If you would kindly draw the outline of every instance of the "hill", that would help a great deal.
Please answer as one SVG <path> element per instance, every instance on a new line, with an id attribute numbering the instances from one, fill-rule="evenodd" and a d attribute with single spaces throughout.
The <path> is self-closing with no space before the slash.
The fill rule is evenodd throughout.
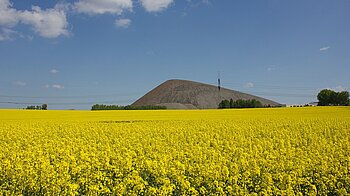
<path id="1" fill-rule="evenodd" d="M 136 101 L 132 104 L 133 106 L 154 105 L 161 106 L 165 106 L 169 109 L 211 109 L 218 108 L 219 103 L 226 98 L 228 100 L 232 98 L 234 101 L 240 99 L 246 100 L 249 99 L 255 99 L 259 101 L 264 105 L 276 106 L 280 106 L 282 104 L 260 97 L 225 88 L 223 88 L 219 91 L 217 86 L 196 82 L 192 81 L 182 80 L 169 80 L 161 84 L 152 90 Z"/>

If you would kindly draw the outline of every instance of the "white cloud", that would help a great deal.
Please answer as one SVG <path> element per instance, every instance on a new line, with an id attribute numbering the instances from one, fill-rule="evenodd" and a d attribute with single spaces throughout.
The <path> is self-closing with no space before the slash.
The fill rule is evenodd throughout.
<path id="1" fill-rule="evenodd" d="M 6 9 L 10 4 L 8 0 L 0 0 L 0 9 Z"/>
<path id="2" fill-rule="evenodd" d="M 140 1 L 142 5 L 146 10 L 146 11 L 151 12 L 157 12 L 165 10 L 168 7 L 175 1 L 173 0 L 140 0 Z"/>
<path id="3" fill-rule="evenodd" d="M 0 26 L 8 28 L 12 28 L 19 23 L 30 25 L 34 31 L 43 37 L 50 38 L 54 38 L 63 35 L 67 36 L 69 33 L 67 29 L 68 25 L 66 15 L 66 11 L 62 5 L 58 4 L 53 8 L 51 8 L 44 10 L 37 6 L 32 6 L 32 10 L 18 10 L 12 7 L 12 3 L 8 0 L 0 0 Z"/>
<path id="4" fill-rule="evenodd" d="M 21 24 L 30 26 L 34 32 L 42 37 L 49 38 L 55 38 L 61 36 L 70 36 L 69 25 L 67 18 L 67 12 L 83 13 L 91 15 L 106 14 L 111 14 L 120 15 L 127 11 L 132 11 L 133 7 L 133 2 L 139 2 L 144 9 L 148 12 L 159 12 L 165 10 L 175 2 L 175 0 L 79 0 L 71 1 L 71 3 L 57 3 L 54 7 L 42 9 L 40 6 L 33 6 L 28 10 L 22 10 L 15 8 L 11 0 L 0 0 L 0 41 L 11 40 L 16 36 L 30 40 L 32 40 L 33 36 L 24 35 L 20 32 L 13 31 L 13 28 Z M 119 27 L 125 28 L 129 27 L 131 23 L 131 19 L 115 19 L 115 25 Z M 200 2 L 206 4 L 211 2 L 208 0 L 197 0 Z M 186 1 L 191 2 L 191 0 Z"/>
<path id="5" fill-rule="evenodd" d="M 32 10 L 30 11 L 26 10 L 20 13 L 20 21 L 24 24 L 26 24 L 31 25 L 34 31 L 43 37 L 50 38 L 59 37 L 57 36 L 63 35 L 68 36 L 69 34 L 67 29 L 68 25 L 66 14 L 64 10 L 63 9 L 61 10 L 57 8 L 44 10 L 41 10 L 41 8 L 37 6 L 32 6 Z"/>
<path id="6" fill-rule="evenodd" d="M 247 83 L 243 85 L 245 86 L 243 87 L 248 88 L 253 88 L 254 87 L 254 83 L 250 82 Z"/>
<path id="7" fill-rule="evenodd" d="M 57 69 L 53 69 L 49 71 L 51 72 L 49 73 L 56 74 L 59 72 Z"/>
<path id="8" fill-rule="evenodd" d="M 58 89 L 64 89 L 64 86 L 59 84 L 54 84 L 50 86 L 53 88 Z"/>
<path id="9" fill-rule="evenodd" d="M 41 8 L 37 6 L 33 6 L 31 11 L 24 10 L 26 11 L 21 12 L 20 17 L 22 23 L 27 24 L 32 26 L 33 30 L 42 36 L 42 37 L 51 38 L 57 37 L 61 35 L 65 35 L 65 36 L 69 35 L 68 30 L 67 31 L 68 24 L 65 11 L 64 10 L 54 9 L 41 10 Z"/>
<path id="10" fill-rule="evenodd" d="M 89 15 L 103 14 L 107 13 L 120 15 L 121 14 L 126 10 L 132 10 L 133 5 L 132 0 L 79 0 L 79 1 L 75 3 L 75 8 L 78 12 L 82 13 L 91 14 Z"/>
<path id="11" fill-rule="evenodd" d="M 119 19 L 115 20 L 115 25 L 118 27 L 124 28 L 128 28 L 130 26 L 131 22 L 131 20 L 129 19 Z"/>
<path id="12" fill-rule="evenodd" d="M 0 0 L 0 16 L 1 14 L 0 21 L 0 25 L 9 26 L 14 26 L 17 22 L 18 24 L 18 14 L 17 10 L 11 8 L 12 4 L 8 1 L 10 0 Z"/>
<path id="13" fill-rule="evenodd" d="M 20 81 L 15 81 L 14 80 L 13 85 L 17 86 L 21 86 L 22 87 L 27 85 L 26 82 Z"/>
<path id="14" fill-rule="evenodd" d="M 323 46 L 325 47 L 322 47 L 318 50 L 322 51 L 326 51 L 330 49 L 332 47 L 328 46 Z"/>
<path id="15" fill-rule="evenodd" d="M 47 84 L 43 87 L 49 89 L 49 88 L 58 89 L 63 89 L 66 88 L 62 85 L 58 84 L 55 84 L 51 85 Z"/>

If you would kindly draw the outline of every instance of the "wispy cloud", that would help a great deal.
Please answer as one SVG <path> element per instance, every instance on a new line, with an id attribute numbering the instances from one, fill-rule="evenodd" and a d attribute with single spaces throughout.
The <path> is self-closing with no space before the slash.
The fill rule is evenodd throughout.
<path id="1" fill-rule="evenodd" d="M 319 91 L 323 89 L 327 89 L 332 90 L 337 92 L 346 91 L 347 91 L 347 87 L 341 86 L 343 85 L 339 85 L 335 87 L 332 87 L 320 88 L 316 90 Z"/>
<path id="2" fill-rule="evenodd" d="M 128 28 L 130 25 L 131 24 L 131 20 L 129 19 L 117 19 L 116 21 L 115 19 L 115 24 L 117 27 L 124 28 Z"/>
<path id="3" fill-rule="evenodd" d="M 53 83 L 52 88 L 59 89 L 64 89 L 64 86 L 59 84 L 54 84 Z"/>
<path id="4" fill-rule="evenodd" d="M 50 73 L 55 74 L 57 74 L 59 71 L 56 69 L 52 69 L 51 68 Z"/>
<path id="5" fill-rule="evenodd" d="M 348 89 L 346 87 L 339 85 L 340 86 L 336 86 L 333 90 L 337 91 L 338 92 L 345 91 Z"/>
<path id="6" fill-rule="evenodd" d="M 197 7 L 204 4 L 205 5 L 210 5 L 211 3 L 211 1 L 207 0 L 186 0 L 190 7 Z"/>
<path id="7" fill-rule="evenodd" d="M 210 4 L 210 1 L 208 0 L 202 0 L 201 2 L 205 4 Z"/>
<path id="8" fill-rule="evenodd" d="M 81 13 L 85 13 L 91 15 L 104 14 L 109 13 L 107 14 L 112 14 L 121 15 L 123 12 L 128 10 L 131 11 L 133 7 L 133 3 L 132 0 L 80 0 L 74 4 L 74 6 L 77 11 Z"/>
<path id="9" fill-rule="evenodd" d="M 2 28 L 0 31 L 0 41 L 4 41 L 13 40 L 14 38 L 17 34 L 17 32 L 8 28 Z"/>
<path id="10" fill-rule="evenodd" d="M 27 85 L 27 83 L 22 81 L 14 81 L 12 84 L 16 86 L 21 86 L 22 87 Z"/>
<path id="11" fill-rule="evenodd" d="M 322 47 L 318 50 L 322 51 L 326 51 L 330 49 L 332 47 L 328 46 L 323 46 L 325 47 Z"/>
<path id="12" fill-rule="evenodd" d="M 57 89 L 63 89 L 66 88 L 62 85 L 58 84 L 54 84 L 52 85 L 46 84 L 44 87 L 48 89 L 50 88 Z"/>
<path id="13" fill-rule="evenodd" d="M 253 88 L 254 87 L 254 83 L 250 82 L 247 83 L 243 85 L 245 88 Z"/>
<path id="14" fill-rule="evenodd" d="M 267 67 L 267 71 L 272 72 L 270 71 L 274 71 L 278 68 L 274 65 L 271 65 Z"/>
<path id="15" fill-rule="evenodd" d="M 172 0 L 140 0 L 141 4 L 145 9 L 148 12 L 157 12 L 162 11 L 169 7 L 174 1 Z"/>
<path id="16" fill-rule="evenodd" d="M 3 41 L 9 41 L 14 40 L 19 37 L 20 38 L 30 41 L 32 41 L 34 39 L 33 36 L 27 35 L 25 35 L 17 31 L 10 29 L 12 28 L 8 28 L 4 27 L 6 28 L 1 28 L 0 31 L 0 42 Z"/>

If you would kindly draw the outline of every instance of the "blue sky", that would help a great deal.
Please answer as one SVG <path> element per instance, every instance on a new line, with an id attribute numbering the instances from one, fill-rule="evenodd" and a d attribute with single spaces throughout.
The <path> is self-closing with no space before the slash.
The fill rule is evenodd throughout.
<path id="1" fill-rule="evenodd" d="M 350 11 L 350 1 L 346 0 L 295 0 L 284 1 L 278 0 L 181 0 L 76 0 L 72 1 L 0 0 L 0 108 L 19 108 L 34 103 L 49 103 L 49 109 L 89 109 L 93 103 L 119 104 L 123 105 L 130 104 L 145 93 L 168 79 L 187 79 L 216 85 L 218 71 L 221 76 L 222 86 L 268 98 L 281 103 L 290 104 L 301 104 L 315 101 L 319 89 L 330 88 L 338 91 L 350 89 Z"/>

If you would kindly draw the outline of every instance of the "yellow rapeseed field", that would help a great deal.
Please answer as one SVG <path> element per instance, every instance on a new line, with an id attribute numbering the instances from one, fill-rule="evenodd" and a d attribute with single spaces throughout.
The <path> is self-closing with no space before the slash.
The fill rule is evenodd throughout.
<path id="1" fill-rule="evenodd" d="M 6 195 L 132 195 L 298 195 L 350 195 L 350 107 L 308 107 L 302 108 L 238 109 L 234 110 L 146 111 L 46 111 L 0 110 L 0 195 Z"/>

